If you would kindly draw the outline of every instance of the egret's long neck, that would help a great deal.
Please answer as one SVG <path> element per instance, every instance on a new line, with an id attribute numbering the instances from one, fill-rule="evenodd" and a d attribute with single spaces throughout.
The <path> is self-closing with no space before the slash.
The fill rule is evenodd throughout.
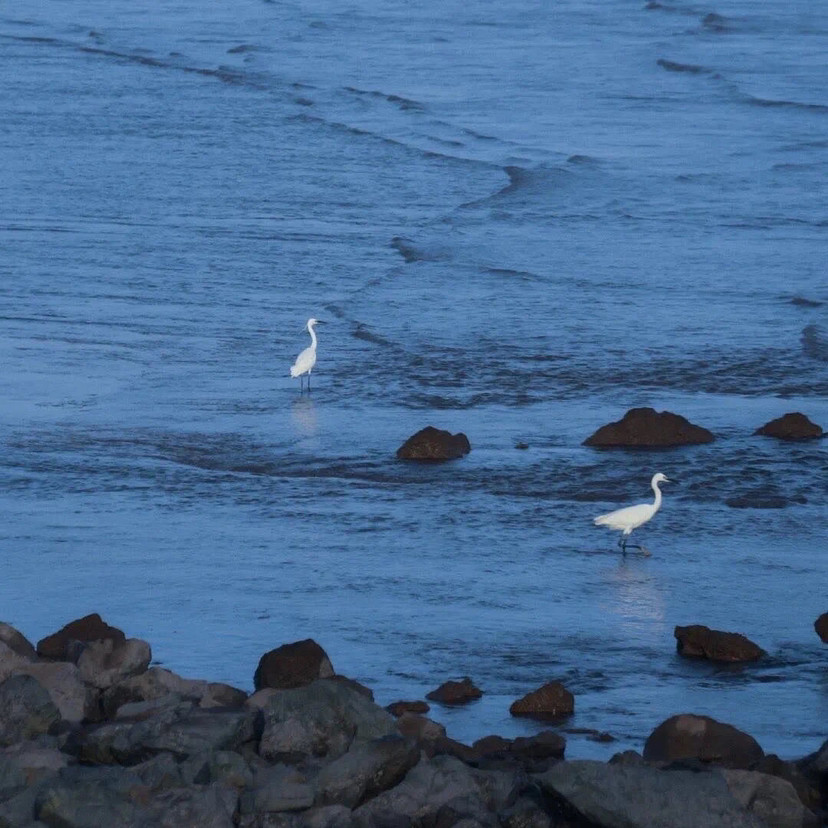
<path id="1" fill-rule="evenodd" d="M 660 508 L 662 501 L 662 494 L 657 481 L 652 482 L 652 488 L 655 494 L 655 499 L 653 505 L 654 512 Z"/>
<path id="2" fill-rule="evenodd" d="M 317 345 L 317 338 L 314 329 L 313 325 L 308 324 L 308 330 L 311 337 L 312 343 L 311 347 L 316 349 Z"/>

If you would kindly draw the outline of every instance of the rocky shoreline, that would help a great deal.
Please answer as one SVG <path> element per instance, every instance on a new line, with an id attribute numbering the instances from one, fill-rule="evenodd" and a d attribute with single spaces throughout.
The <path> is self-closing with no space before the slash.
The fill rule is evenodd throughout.
<path id="1" fill-rule="evenodd" d="M 565 759 L 566 739 L 554 729 L 511 740 L 492 735 L 467 746 L 448 738 L 443 727 L 425 716 L 427 703 L 401 701 L 384 708 L 374 704 L 372 690 L 336 673 L 325 651 L 312 640 L 284 645 L 263 655 L 254 675 L 254 694 L 220 683 L 184 678 L 151 663 L 151 647 L 91 615 L 73 622 L 34 645 L 9 624 L 0 624 L 0 826 L 59 826 L 63 828 L 113 826 L 288 828 L 434 828 L 502 826 L 506 828 L 718 828 L 801 828 L 826 824 L 828 797 L 828 740 L 813 754 L 792 763 L 766 753 L 752 737 L 722 722 L 688 713 L 670 717 L 653 731 L 641 750 L 618 753 L 608 762 Z M 517 716 L 566 711 L 572 695 L 554 682 L 517 701 Z M 428 696 L 440 704 L 460 703 L 480 692 L 466 680 L 446 683 Z M 710 647 L 710 629 L 679 628 L 685 640 L 690 629 L 695 647 Z"/>

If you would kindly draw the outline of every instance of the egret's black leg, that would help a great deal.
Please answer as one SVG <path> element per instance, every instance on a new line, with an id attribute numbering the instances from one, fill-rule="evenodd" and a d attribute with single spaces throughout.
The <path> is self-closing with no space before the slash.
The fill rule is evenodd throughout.
<path id="1" fill-rule="evenodd" d="M 308 372 L 308 391 L 310 394 L 311 386 L 310 382 L 311 378 L 311 374 L 312 373 Z"/>

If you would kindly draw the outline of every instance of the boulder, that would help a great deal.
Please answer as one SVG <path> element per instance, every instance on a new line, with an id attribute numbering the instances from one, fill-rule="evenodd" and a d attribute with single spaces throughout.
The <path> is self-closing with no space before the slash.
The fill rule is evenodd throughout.
<path id="1" fill-rule="evenodd" d="M 159 793 L 147 803 L 146 810 L 148 817 L 143 824 L 155 828 L 231 828 L 235 825 L 234 817 L 237 807 L 238 797 L 234 791 L 220 785 L 212 785 L 166 790 Z"/>
<path id="2" fill-rule="evenodd" d="M 481 690 L 475 686 L 469 677 L 465 677 L 460 681 L 449 680 L 427 694 L 426 698 L 440 703 L 446 705 L 461 705 L 480 698 L 483 694 Z"/>
<path id="3" fill-rule="evenodd" d="M 824 437 L 823 429 L 814 423 L 804 414 L 797 412 L 791 412 L 769 422 L 756 430 L 753 434 L 773 437 L 781 440 L 792 441 L 806 440 Z"/>
<path id="4" fill-rule="evenodd" d="M 69 662 L 59 662 L 43 661 L 23 664 L 18 666 L 16 673 L 32 676 L 46 689 L 58 709 L 63 720 L 74 723 L 99 718 L 98 694 L 95 689 L 85 684 L 76 665 Z"/>
<path id="5" fill-rule="evenodd" d="M 559 682 L 555 681 L 546 684 L 512 703 L 509 710 L 512 716 L 523 716 L 541 719 L 555 719 L 571 715 L 574 711 L 574 695 Z"/>
<path id="6" fill-rule="evenodd" d="M 814 623 L 814 627 L 817 634 L 824 643 L 828 643 L 828 613 L 823 613 Z"/>
<path id="7" fill-rule="evenodd" d="M 16 673 L 22 667 L 29 664 L 34 663 L 34 661 L 17 652 L 4 642 L 0 640 L 0 681 L 3 681 L 10 676 Z"/>
<path id="8" fill-rule="evenodd" d="M 239 707 L 246 701 L 247 695 L 244 691 L 219 683 L 214 683 L 201 680 L 183 678 L 169 670 L 156 666 L 130 678 L 123 679 L 106 690 L 102 698 L 103 709 L 107 717 L 113 717 L 122 705 L 130 703 L 149 701 L 173 694 L 178 694 L 181 698 L 191 700 L 203 707 Z"/>
<path id="9" fill-rule="evenodd" d="M 319 774 L 315 782 L 317 802 L 327 805 L 336 804 L 344 805 L 352 809 L 402 781 L 407 772 L 416 765 L 420 758 L 420 752 L 416 744 L 399 736 L 390 736 L 384 738 L 356 743 L 343 755 L 325 766 Z"/>
<path id="10" fill-rule="evenodd" d="M 818 828 L 819 823 L 814 814 L 804 806 L 791 783 L 775 776 L 762 773 L 743 770 L 725 769 L 722 773 L 733 796 L 747 811 L 757 817 L 763 826 L 770 828 L 804 828 L 809 825 Z"/>
<path id="11" fill-rule="evenodd" d="M 243 816 L 248 814 L 306 810 L 314 804 L 314 790 L 305 775 L 296 769 L 283 764 L 278 764 L 271 767 L 256 768 L 251 788 L 243 792 L 240 799 L 240 812 Z"/>
<path id="12" fill-rule="evenodd" d="M 518 737 L 513 740 L 510 747 L 511 754 L 521 759 L 539 760 L 556 759 L 563 759 L 566 746 L 566 739 L 556 731 L 544 730 L 530 737 Z"/>
<path id="13" fill-rule="evenodd" d="M 715 661 L 732 663 L 757 661 L 765 654 L 761 648 L 742 634 L 713 630 L 703 625 L 691 625 L 687 626 L 676 626 L 674 630 L 678 653 L 686 657 L 703 658 Z"/>
<path id="14" fill-rule="evenodd" d="M 0 622 L 0 641 L 25 660 L 32 661 L 36 660 L 37 654 L 33 645 L 14 627 L 4 622 Z"/>
<path id="15" fill-rule="evenodd" d="M 408 438 L 397 451 L 396 455 L 398 459 L 424 461 L 441 461 L 459 458 L 469 453 L 471 449 L 469 441 L 465 434 L 459 433 L 453 435 L 447 431 L 438 429 L 432 426 L 427 426 Z"/>
<path id="16" fill-rule="evenodd" d="M 386 706 L 385 709 L 395 717 L 400 717 L 406 713 L 411 713 L 421 715 L 429 712 L 430 707 L 425 701 L 397 701 Z"/>
<path id="17" fill-rule="evenodd" d="M 21 674 L 10 677 L 0 684 L 0 745 L 7 746 L 25 740 L 31 739 L 39 734 L 46 733 L 60 721 L 60 713 L 47 690 L 33 677 Z"/>
<path id="18" fill-rule="evenodd" d="M 426 717 L 413 713 L 403 713 L 396 721 L 397 728 L 402 736 L 413 741 L 432 756 L 434 752 L 432 748 L 434 743 L 446 736 L 446 730 L 444 726 Z"/>
<path id="19" fill-rule="evenodd" d="M 596 447 L 636 447 L 645 448 L 668 447 L 709 443 L 714 440 L 714 435 L 707 429 L 690 423 L 686 418 L 668 411 L 658 412 L 651 408 L 635 408 L 629 410 L 620 421 L 614 422 L 601 427 L 592 435 L 584 441 L 584 445 Z"/>
<path id="20" fill-rule="evenodd" d="M 709 717 L 690 714 L 679 714 L 665 720 L 652 732 L 646 741 L 643 753 L 644 759 L 649 762 L 668 762 L 691 759 L 738 769 L 747 769 L 764 757 L 764 752 L 755 739 L 748 734 L 728 724 L 719 722 Z"/>
<path id="21" fill-rule="evenodd" d="M 37 645 L 37 654 L 42 657 L 57 660 L 75 660 L 71 657 L 76 654 L 75 643 L 112 639 L 115 643 L 123 643 L 126 638 L 122 631 L 105 623 L 97 613 L 94 613 L 71 622 L 55 633 L 40 640 Z"/>
<path id="22" fill-rule="evenodd" d="M 283 645 L 264 654 L 261 658 L 254 675 L 254 685 L 256 690 L 269 687 L 280 689 L 287 689 L 305 686 L 318 679 L 332 677 L 334 672 L 331 662 L 323 648 L 311 638 L 301 641 Z"/>
<path id="23" fill-rule="evenodd" d="M 822 803 L 819 789 L 807 777 L 795 763 L 786 761 L 774 754 L 767 754 L 752 767 L 752 771 L 777 777 L 790 783 L 793 787 L 803 805 L 812 812 L 816 812 L 820 810 Z"/>
<path id="24" fill-rule="evenodd" d="M 326 757 L 329 761 L 342 755 L 357 741 L 376 739 L 398 734 L 395 718 L 355 689 L 345 684 L 320 679 L 305 687 L 274 691 L 265 698 L 261 710 L 264 726 L 259 749 L 260 756 L 271 762 L 297 762 L 310 757 Z M 255 707 L 252 703 L 248 708 L 255 711 Z"/>
<path id="25" fill-rule="evenodd" d="M 148 643 L 139 639 L 127 639 L 123 642 L 117 642 L 113 637 L 89 642 L 84 648 L 77 662 L 82 679 L 87 683 L 103 690 L 125 679 L 141 674 L 147 670 L 151 659 L 151 649 Z"/>
<path id="26" fill-rule="evenodd" d="M 544 773 L 535 777 L 550 806 L 567 817 L 566 824 L 585 824 L 611 828 L 759 828 L 761 823 L 746 811 L 733 795 L 722 775 L 717 771 L 661 770 L 644 765 L 607 764 L 593 760 L 573 760 L 556 763 Z"/>

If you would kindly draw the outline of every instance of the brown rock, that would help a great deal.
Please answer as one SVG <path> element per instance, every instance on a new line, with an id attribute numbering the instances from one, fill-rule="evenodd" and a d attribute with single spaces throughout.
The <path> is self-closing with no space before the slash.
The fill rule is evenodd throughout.
<path id="1" fill-rule="evenodd" d="M 397 720 L 397 728 L 403 737 L 413 740 L 430 755 L 434 755 L 431 748 L 437 741 L 446 737 L 446 731 L 444 726 L 426 717 L 410 712 L 404 712 Z"/>
<path id="2" fill-rule="evenodd" d="M 688 626 L 675 626 L 674 635 L 677 640 L 677 651 L 685 657 L 705 658 L 714 661 L 734 663 L 756 661 L 764 655 L 764 651 L 742 634 L 713 630 L 703 625 L 692 625 Z"/>
<path id="3" fill-rule="evenodd" d="M 683 417 L 667 411 L 657 412 L 651 408 L 635 408 L 628 411 L 621 420 L 601 427 L 591 436 L 584 441 L 584 445 L 599 447 L 665 447 L 708 443 L 714 441 L 714 436 L 709 430 L 693 424 Z"/>
<path id="4" fill-rule="evenodd" d="M 409 438 L 397 451 L 396 455 L 398 459 L 425 461 L 439 461 L 459 458 L 469 453 L 471 446 L 465 434 L 459 433 L 453 435 L 448 431 L 436 429 L 432 426 L 428 426 Z"/>
<path id="5" fill-rule="evenodd" d="M 335 674 L 330 660 L 322 647 L 312 639 L 308 639 L 283 645 L 264 654 L 261 658 L 254 675 L 254 685 L 256 690 L 268 687 L 283 689 L 290 689 L 305 686 L 320 678 L 330 678 Z"/>
<path id="6" fill-rule="evenodd" d="M 425 701 L 397 701 L 386 706 L 386 710 L 396 717 L 400 717 L 405 713 L 424 714 L 430 710 L 430 706 Z"/>
<path id="7" fill-rule="evenodd" d="M 814 439 L 824 436 L 823 429 L 814 423 L 804 414 L 797 412 L 791 412 L 769 422 L 755 431 L 754 434 L 772 437 L 783 440 L 792 441 Z"/>
<path id="8" fill-rule="evenodd" d="M 538 760 L 554 758 L 563 759 L 567 740 L 559 733 L 549 730 L 544 730 L 530 737 L 517 737 L 512 741 L 511 753 L 517 757 Z"/>
<path id="9" fill-rule="evenodd" d="M 464 704 L 482 697 L 482 691 L 474 685 L 470 678 L 466 677 L 459 681 L 448 681 L 426 695 L 426 698 L 447 705 L 457 705 Z"/>
<path id="10" fill-rule="evenodd" d="M 823 613 L 814 623 L 815 630 L 824 643 L 828 643 L 828 613 Z"/>
<path id="11" fill-rule="evenodd" d="M 690 714 L 679 714 L 664 721 L 652 732 L 645 743 L 643 755 L 647 762 L 667 762 L 686 759 L 694 759 L 727 767 L 746 769 L 763 758 L 764 752 L 754 738 L 730 725 L 719 722 L 709 717 Z"/>
<path id="12" fill-rule="evenodd" d="M 510 713 L 514 716 L 524 716 L 541 719 L 559 718 L 570 715 L 574 712 L 574 696 L 558 681 L 548 683 L 514 702 L 510 707 Z"/>
<path id="13" fill-rule="evenodd" d="M 97 612 L 71 622 L 55 633 L 39 641 L 37 645 L 37 653 L 42 657 L 57 660 L 72 660 L 74 642 L 87 642 L 111 639 L 117 644 L 122 644 L 125 640 L 125 634 L 120 630 L 105 623 Z M 79 655 L 79 651 L 75 651 L 75 655 Z"/>

